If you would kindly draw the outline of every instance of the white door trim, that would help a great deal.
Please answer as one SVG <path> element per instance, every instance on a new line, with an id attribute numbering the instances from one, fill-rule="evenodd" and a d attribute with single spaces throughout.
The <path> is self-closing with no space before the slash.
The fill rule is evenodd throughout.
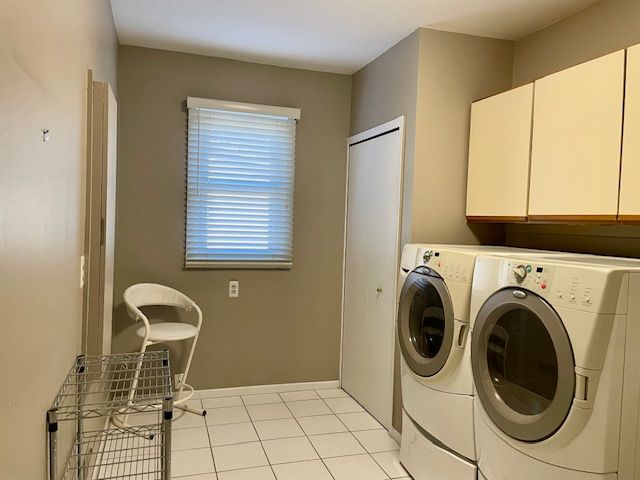
<path id="1" fill-rule="evenodd" d="M 339 377 L 340 387 L 342 387 L 343 350 L 344 334 L 345 289 L 346 271 L 347 237 L 348 207 L 350 154 L 350 147 L 356 144 L 379 137 L 385 134 L 398 130 L 401 138 L 401 145 L 400 188 L 400 201 L 398 206 L 399 220 L 397 227 L 398 248 L 395 255 L 396 270 L 399 270 L 401 252 L 402 248 L 402 216 L 404 192 L 405 132 L 406 117 L 402 115 L 394 119 L 365 131 L 347 138 L 347 163 L 345 193 L 345 208 L 344 227 L 343 250 L 341 306 L 341 335 L 339 369 Z M 392 350 L 395 356 L 395 328 L 393 328 L 391 334 Z M 390 381 L 391 387 L 391 395 L 393 400 L 394 368 L 392 367 L 391 372 L 392 372 Z M 394 275 L 394 291 L 397 296 L 398 284 L 398 275 Z"/>

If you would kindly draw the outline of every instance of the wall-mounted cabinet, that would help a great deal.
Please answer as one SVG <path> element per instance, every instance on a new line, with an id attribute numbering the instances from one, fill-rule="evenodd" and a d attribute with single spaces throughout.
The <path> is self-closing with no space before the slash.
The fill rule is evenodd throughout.
<path id="1" fill-rule="evenodd" d="M 466 215 L 469 221 L 525 221 L 527 217 L 529 170 L 533 100 L 533 83 L 474 103 L 471 110 L 471 131 L 469 149 Z"/>
<path id="2" fill-rule="evenodd" d="M 529 220 L 574 221 L 615 221 L 617 217 L 624 92 L 625 51 L 620 51 L 562 71 L 536 81 L 530 181 Z"/>
<path id="3" fill-rule="evenodd" d="M 640 45 L 628 50 L 625 111 L 625 51 L 616 52 L 545 77 L 529 85 L 474 103 L 472 107 L 467 198 L 467 218 L 471 221 L 589 222 L 606 223 L 622 220 L 640 221 L 640 192 L 636 187 L 640 172 L 640 101 Z M 624 115 L 624 152 L 621 160 Z"/>
<path id="4" fill-rule="evenodd" d="M 626 86 L 622 162 L 620 183 L 619 220 L 640 222 L 640 189 L 638 183 L 640 179 L 640 44 L 627 49 Z"/>

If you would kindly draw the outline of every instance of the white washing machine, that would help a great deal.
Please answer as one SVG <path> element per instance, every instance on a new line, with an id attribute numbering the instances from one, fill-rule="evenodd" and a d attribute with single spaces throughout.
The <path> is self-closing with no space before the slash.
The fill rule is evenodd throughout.
<path id="1" fill-rule="evenodd" d="M 474 404 L 474 421 L 479 469 L 487 480 L 640 480 L 640 455 L 638 433 L 638 408 L 640 401 L 640 265 L 637 261 L 602 257 L 582 256 L 560 258 L 479 256 L 474 274 L 471 310 L 471 360 L 476 393 Z"/>
<path id="2" fill-rule="evenodd" d="M 409 244 L 404 247 L 401 263 L 401 291 L 399 297 L 397 326 L 401 355 L 401 378 L 403 405 L 403 423 L 400 460 L 415 479 L 462 480 L 475 480 L 477 476 L 475 443 L 473 425 L 473 382 L 468 344 L 471 286 L 476 258 L 481 252 L 505 255 L 551 255 L 551 252 L 524 250 L 505 247 Z"/>

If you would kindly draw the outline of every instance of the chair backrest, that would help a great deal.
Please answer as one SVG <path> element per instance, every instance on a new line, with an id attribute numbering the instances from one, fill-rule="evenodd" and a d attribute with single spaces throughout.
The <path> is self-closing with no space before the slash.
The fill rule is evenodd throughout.
<path id="1" fill-rule="evenodd" d="M 182 308 L 188 310 L 195 309 L 201 318 L 201 311 L 195 302 L 181 292 L 170 287 L 158 284 L 150 283 L 139 283 L 128 287 L 123 294 L 125 303 L 129 316 L 137 321 L 143 319 L 147 324 L 147 318 L 141 311 L 139 307 L 150 306 L 170 306 Z"/>

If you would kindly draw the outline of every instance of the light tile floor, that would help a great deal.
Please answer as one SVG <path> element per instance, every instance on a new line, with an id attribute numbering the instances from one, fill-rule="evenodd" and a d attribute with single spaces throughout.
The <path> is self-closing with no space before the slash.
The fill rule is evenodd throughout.
<path id="1" fill-rule="evenodd" d="M 193 406 L 207 409 L 207 417 L 202 417 L 176 410 L 173 429 L 172 477 L 182 480 L 361 480 L 406 479 L 410 478 L 398 461 L 399 447 L 378 422 L 344 391 L 340 389 L 320 390 L 214 398 L 201 398 L 192 402 Z"/>

